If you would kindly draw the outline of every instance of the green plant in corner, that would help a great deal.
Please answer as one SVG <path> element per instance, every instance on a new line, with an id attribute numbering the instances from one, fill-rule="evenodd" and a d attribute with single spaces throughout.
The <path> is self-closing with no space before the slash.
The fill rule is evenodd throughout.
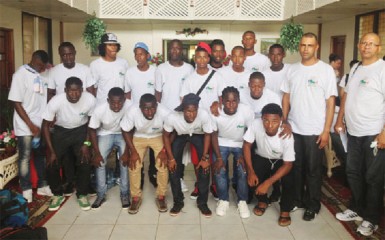
<path id="1" fill-rule="evenodd" d="M 280 41 L 279 41 L 286 51 L 290 51 L 291 53 L 298 52 L 298 48 L 300 41 L 301 38 L 303 34 L 303 25 L 299 24 L 295 24 L 294 21 L 293 16 L 290 21 L 284 25 L 282 27 L 280 31 Z"/>
<path id="2" fill-rule="evenodd" d="M 102 20 L 96 17 L 95 13 L 94 13 L 91 18 L 89 18 L 86 22 L 83 33 L 83 40 L 87 48 L 90 48 L 92 52 L 97 52 L 98 46 L 100 42 L 102 35 L 106 33 L 106 26 Z"/>

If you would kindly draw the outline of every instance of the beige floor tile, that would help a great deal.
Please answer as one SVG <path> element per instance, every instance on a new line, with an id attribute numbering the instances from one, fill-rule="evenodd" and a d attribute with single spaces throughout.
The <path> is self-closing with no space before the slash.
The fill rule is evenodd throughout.
<path id="1" fill-rule="evenodd" d="M 156 238 L 157 225 L 116 225 L 113 230 L 110 239 L 111 240 L 133 239 L 138 240 L 152 240 Z"/>
<path id="2" fill-rule="evenodd" d="M 159 225 L 158 227 L 156 240 L 180 240 L 182 239 L 185 240 L 197 240 L 201 239 L 201 226 L 199 225 Z"/>
<path id="3" fill-rule="evenodd" d="M 202 225 L 202 239 L 205 240 L 245 240 L 247 239 L 247 235 L 243 226 L 241 225 L 220 225 L 218 224 L 214 225 L 209 224 L 211 225 Z"/>
<path id="4" fill-rule="evenodd" d="M 314 220 L 309 222 L 305 221 L 298 221 L 292 222 L 292 224 L 288 227 L 290 230 L 295 239 L 299 239 L 326 240 L 330 239 L 331 240 L 337 239 L 341 239 L 335 231 L 331 228 L 329 224 L 323 221 L 318 221 L 323 217 L 317 216 Z"/>
<path id="5" fill-rule="evenodd" d="M 46 224 L 43 226 L 47 228 L 48 238 L 48 239 L 53 240 L 59 240 L 63 239 L 66 233 L 71 226 L 72 225 L 66 224 Z"/>
<path id="6" fill-rule="evenodd" d="M 72 226 L 68 231 L 64 238 L 64 240 L 108 240 L 114 227 L 114 225 L 110 225 L 88 224 L 80 224 L 78 225 L 72 225 Z"/>
<path id="7" fill-rule="evenodd" d="M 92 209 L 88 211 L 82 211 L 79 215 L 74 223 L 75 224 L 88 224 L 92 223 L 97 224 L 115 224 L 116 221 L 121 212 L 121 208 L 109 208 L 107 203 L 105 206 L 104 204 L 98 209 Z"/>

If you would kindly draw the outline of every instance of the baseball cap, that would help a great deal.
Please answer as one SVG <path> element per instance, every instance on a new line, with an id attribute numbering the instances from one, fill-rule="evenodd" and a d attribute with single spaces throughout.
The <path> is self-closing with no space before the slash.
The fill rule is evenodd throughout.
<path id="1" fill-rule="evenodd" d="M 198 47 L 205 49 L 208 53 L 210 56 L 212 52 L 211 50 L 211 47 L 205 42 L 200 42 L 197 44 L 197 48 Z"/>
<path id="2" fill-rule="evenodd" d="M 101 43 L 104 44 L 120 44 L 117 40 L 117 36 L 115 34 L 111 33 L 108 33 L 104 34 L 101 38 Z"/>
<path id="3" fill-rule="evenodd" d="M 145 43 L 141 42 L 137 42 L 134 47 L 134 52 L 135 50 L 135 49 L 140 48 L 141 48 L 147 51 L 147 53 L 149 53 L 149 49 L 147 45 Z"/>
<path id="4" fill-rule="evenodd" d="M 179 106 L 174 109 L 176 111 L 183 111 L 184 107 L 189 105 L 193 105 L 198 106 L 201 98 L 195 94 L 191 93 L 188 94 L 183 97 L 182 103 Z"/>

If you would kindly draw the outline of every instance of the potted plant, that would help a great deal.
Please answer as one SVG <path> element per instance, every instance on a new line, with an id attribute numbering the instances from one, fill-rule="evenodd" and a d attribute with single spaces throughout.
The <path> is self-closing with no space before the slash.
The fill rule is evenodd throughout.
<path id="1" fill-rule="evenodd" d="M 13 130 L 6 129 L 8 130 L 4 132 L 0 135 L 0 146 L 4 148 L 7 155 L 10 156 L 14 155 L 16 153 L 16 149 L 17 139 Z"/>
<path id="2" fill-rule="evenodd" d="M 84 28 L 83 35 L 83 40 L 86 46 L 86 47 L 91 49 L 92 55 L 97 55 L 98 49 L 98 45 L 100 44 L 100 40 L 102 36 L 102 35 L 106 33 L 106 26 L 102 20 L 96 17 L 95 13 L 94 13 L 91 18 L 87 20 Z"/>
<path id="3" fill-rule="evenodd" d="M 282 27 L 280 31 L 280 43 L 284 48 L 286 50 L 290 51 L 291 53 L 298 52 L 298 48 L 301 38 L 303 34 L 303 25 L 299 24 L 295 24 L 294 21 L 293 16 L 290 21 L 284 25 Z"/>
<path id="4" fill-rule="evenodd" d="M 152 55 L 150 61 L 149 59 L 149 64 L 153 65 L 151 64 L 153 64 L 157 66 L 164 62 L 164 59 L 163 54 L 159 53 L 154 54 L 156 55 Z"/>

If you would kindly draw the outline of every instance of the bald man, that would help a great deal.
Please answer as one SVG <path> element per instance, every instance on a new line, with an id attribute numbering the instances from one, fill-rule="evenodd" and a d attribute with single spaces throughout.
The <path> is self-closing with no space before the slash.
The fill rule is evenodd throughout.
<path id="1" fill-rule="evenodd" d="M 361 56 L 362 61 L 354 65 L 349 74 L 350 78 L 343 97 L 337 121 L 335 127 L 336 132 L 346 131 L 348 128 L 348 152 L 346 164 L 346 170 L 347 178 L 352 192 L 351 207 L 344 212 L 336 214 L 336 218 L 342 221 L 363 221 L 356 231 L 365 236 L 370 236 L 378 227 L 382 210 L 384 187 L 385 141 L 385 61 L 379 58 L 379 54 L 381 51 L 381 42 L 379 36 L 374 33 L 368 33 L 363 36 L 357 46 Z M 346 129 L 343 121 L 344 117 L 346 124 Z"/>

